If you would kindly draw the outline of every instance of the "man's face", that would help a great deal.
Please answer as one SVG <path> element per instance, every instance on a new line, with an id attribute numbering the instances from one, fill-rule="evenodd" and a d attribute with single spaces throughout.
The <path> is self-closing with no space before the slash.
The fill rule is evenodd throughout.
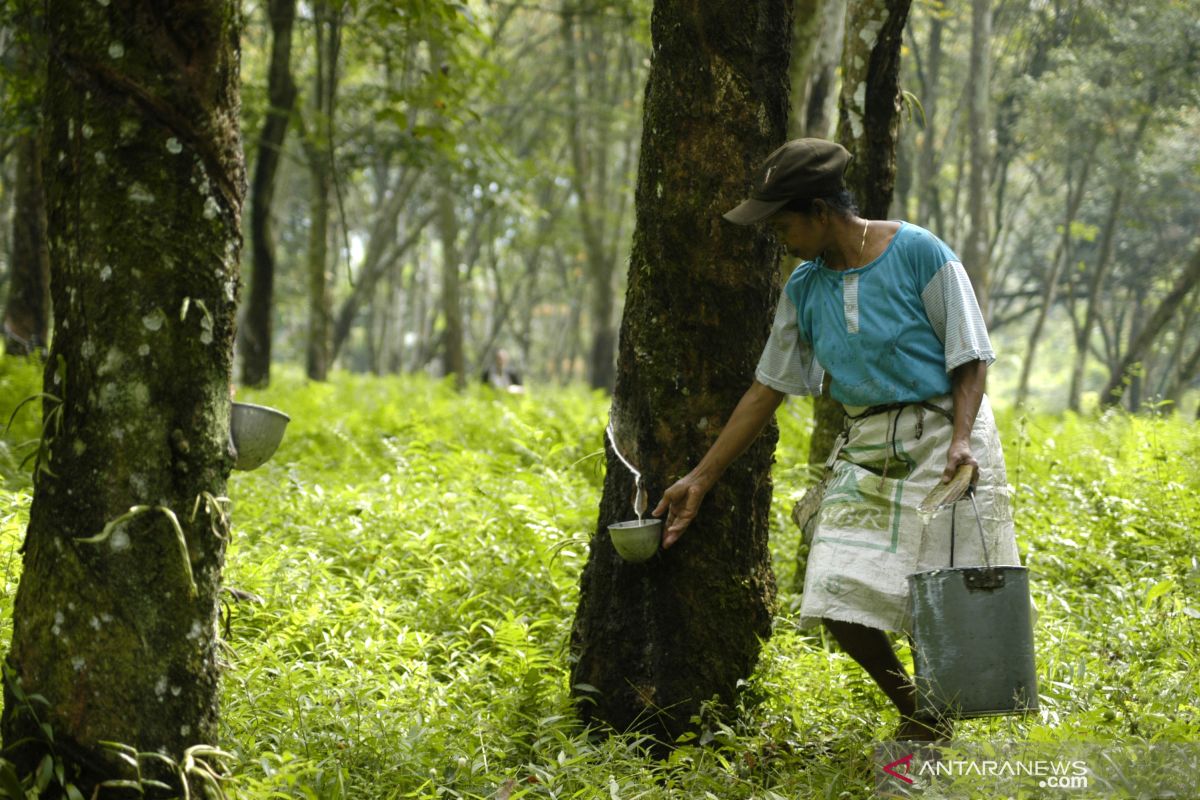
<path id="1" fill-rule="evenodd" d="M 780 211 L 771 217 L 768 222 L 776 237 L 785 247 L 789 255 L 807 260 L 815 259 L 825 247 L 823 240 L 823 227 L 817 214 L 803 214 L 786 211 Z"/>

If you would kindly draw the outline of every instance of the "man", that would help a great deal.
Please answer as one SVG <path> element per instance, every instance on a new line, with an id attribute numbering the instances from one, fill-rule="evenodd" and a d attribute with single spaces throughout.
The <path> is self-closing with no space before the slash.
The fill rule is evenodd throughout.
<path id="1" fill-rule="evenodd" d="M 724 216 L 737 225 L 769 223 L 791 255 L 804 260 L 787 281 L 754 380 L 709 451 L 690 473 L 668 488 L 653 514 L 668 513 L 663 548 L 673 546 L 696 516 L 706 492 L 761 431 L 787 394 L 808 395 L 829 391 L 846 409 L 846 425 L 829 461 L 830 474 L 806 570 L 801 625 L 823 623 L 845 651 L 867 671 L 898 709 L 901 719 L 896 738 L 928 741 L 949 738 L 949 722 L 916 715 L 915 689 L 894 651 L 886 631 L 912 631 L 907 575 L 949 565 L 953 548 L 948 523 L 927 524 L 915 507 L 929 491 L 965 465 L 975 472 L 989 552 L 993 564 L 1018 564 L 1002 451 L 984 388 L 987 367 L 995 358 L 970 282 L 953 251 L 930 232 L 907 222 L 862 219 L 842 181 L 850 155 L 841 145 L 818 139 L 801 139 L 786 143 L 765 159 L 750 198 Z M 957 563 L 983 563 L 981 543 L 963 535 L 957 545 Z"/>

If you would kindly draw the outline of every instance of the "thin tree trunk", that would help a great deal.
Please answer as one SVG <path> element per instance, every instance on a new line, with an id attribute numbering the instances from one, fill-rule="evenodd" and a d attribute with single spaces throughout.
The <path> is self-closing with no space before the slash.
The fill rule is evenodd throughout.
<path id="1" fill-rule="evenodd" d="M 657 0 L 651 22 L 655 55 L 647 85 L 636 206 L 636 221 L 611 418 L 623 455 L 643 471 L 650 497 L 655 497 L 703 456 L 748 385 L 766 338 L 777 293 L 777 247 L 765 231 L 749 231 L 720 221 L 720 215 L 744 198 L 754 167 L 786 136 L 790 0 L 687 4 Z M 777 433 L 772 425 L 713 489 L 683 542 L 645 564 L 627 564 L 615 554 L 605 526 L 632 516 L 633 479 L 611 450 L 598 522 L 582 578 L 580 601 L 572 633 L 572 683 L 582 719 L 622 730 L 643 728 L 669 742 L 688 728 L 703 703 L 714 697 L 732 703 L 739 682 L 751 673 L 763 639 L 769 635 L 774 586 L 767 547 L 767 515 L 770 499 L 769 467 Z"/>
<path id="2" fill-rule="evenodd" d="M 1068 408 L 1078 413 L 1081 409 L 1084 378 L 1091 336 L 1099 311 L 1100 297 L 1112 258 L 1116 227 L 1122 208 L 1125 188 L 1123 184 L 1115 190 L 1103 231 L 1100 251 L 1096 265 L 1089 275 L 1088 291 L 1083 322 L 1075 333 L 1075 349 L 1069 393 Z"/>
<path id="3" fill-rule="evenodd" d="M 441 311 L 443 319 L 443 375 L 454 376 L 455 387 L 462 389 L 466 384 L 464 351 L 463 316 L 461 306 L 460 258 L 457 244 L 458 228 L 454 197 L 448 189 L 443 189 L 438 196 L 438 225 L 442 246 L 442 266 Z"/>
<path id="4" fill-rule="evenodd" d="M 1200 282 L 1200 248 L 1198 248 L 1168 294 L 1145 323 L 1139 326 L 1120 362 L 1100 396 L 1101 407 L 1109 407 L 1120 402 L 1127 382 L 1132 383 L 1135 379 L 1134 369 L 1144 358 L 1154 340 L 1174 315 L 1192 289 Z"/>
<path id="5" fill-rule="evenodd" d="M 327 0 L 317 0 L 313 7 L 316 61 L 312 104 L 313 124 L 304 138 L 310 176 L 310 219 L 308 259 L 309 326 L 306 365 L 308 378 L 320 381 L 326 380 L 331 363 L 332 300 L 329 271 L 329 236 L 333 174 L 333 120 L 338 70 L 337 64 L 341 37 L 341 21 L 338 13 Z"/>
<path id="6" fill-rule="evenodd" d="M 969 79 L 968 126 L 969 131 L 970 171 L 968 190 L 968 203 L 971 222 L 965 248 L 966 268 L 984 319 L 990 319 L 990 247 L 989 218 L 987 206 L 990 128 L 989 124 L 990 88 L 991 0 L 972 0 L 972 29 Z"/>
<path id="7" fill-rule="evenodd" d="M 50 750 L 64 763 L 64 779 L 89 798 L 100 779 L 134 779 L 134 768 L 101 742 L 118 741 L 146 753 L 182 761 L 187 748 L 218 739 L 219 596 L 228 526 L 221 505 L 233 457 L 228 448 L 231 376 L 244 179 L 239 130 L 239 8 L 234 1 L 165 5 L 144 0 L 108 5 L 49 0 L 50 56 L 45 108 L 47 153 L 46 184 L 56 334 L 45 370 L 44 438 L 35 485 L 6 673 L 3 730 L 6 757 L 28 774 Z M 142 774 L 169 780 L 182 791 L 156 760 L 141 759 Z M 33 717 L 20 697 L 44 697 Z"/>
<path id="8" fill-rule="evenodd" d="M 241 382 L 249 386 L 263 386 L 269 383 L 271 358 L 273 297 L 275 266 L 275 246 L 271 214 L 277 175 L 285 139 L 297 96 L 297 88 L 292 76 L 290 62 L 296 0 L 269 0 L 268 11 L 272 32 L 272 44 L 267 86 L 269 107 L 258 141 L 258 157 L 252 182 L 250 225 L 253 266 L 245 310 L 239 332 L 242 363 Z"/>

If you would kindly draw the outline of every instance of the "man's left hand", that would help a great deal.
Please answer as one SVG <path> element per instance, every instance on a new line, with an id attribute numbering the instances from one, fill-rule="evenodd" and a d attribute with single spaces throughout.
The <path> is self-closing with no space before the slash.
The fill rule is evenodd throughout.
<path id="1" fill-rule="evenodd" d="M 953 441 L 948 452 L 947 463 L 942 476 L 942 484 L 950 481 L 959 467 L 965 464 L 971 465 L 973 469 L 972 484 L 976 482 L 978 476 L 979 466 L 972 454 L 969 441 Z"/>

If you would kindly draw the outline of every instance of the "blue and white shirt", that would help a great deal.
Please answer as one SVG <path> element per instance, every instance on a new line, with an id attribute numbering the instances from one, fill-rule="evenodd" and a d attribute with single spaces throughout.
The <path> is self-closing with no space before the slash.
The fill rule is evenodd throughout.
<path id="1" fill-rule="evenodd" d="M 820 258 L 802 264 L 793 272 L 781 294 L 770 336 L 755 373 L 757 381 L 784 393 L 803 395 L 819 394 L 826 369 L 831 375 L 830 395 L 847 406 L 865 406 L 919 401 L 950 393 L 950 371 L 974 359 L 991 363 L 996 359 L 972 286 L 958 257 L 942 240 L 923 228 L 903 221 L 884 252 L 865 266 L 840 272 L 826 267 Z"/>

